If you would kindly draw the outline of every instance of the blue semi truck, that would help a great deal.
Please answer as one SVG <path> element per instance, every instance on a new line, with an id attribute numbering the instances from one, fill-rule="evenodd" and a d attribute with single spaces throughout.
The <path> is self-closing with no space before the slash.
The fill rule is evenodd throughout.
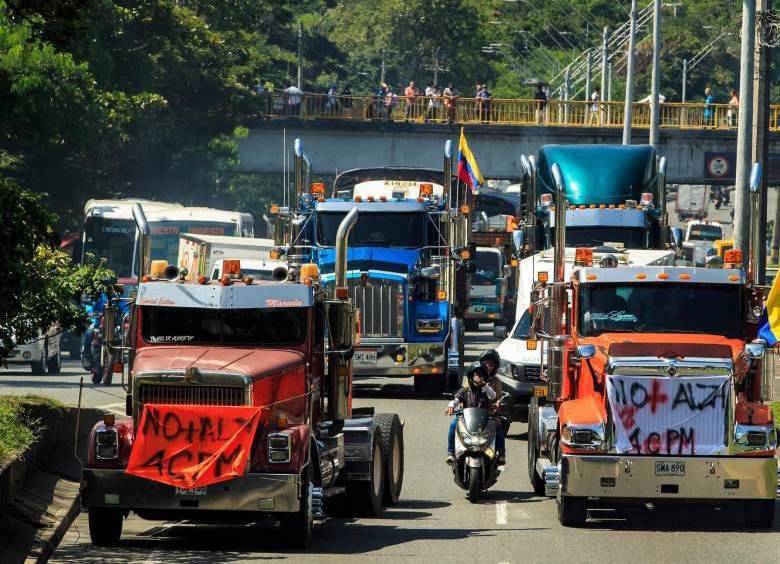
<path id="1" fill-rule="evenodd" d="M 360 315 L 360 340 L 351 358 L 355 377 L 414 377 L 415 392 L 435 394 L 458 385 L 462 377 L 463 357 L 463 314 L 468 297 L 468 277 L 471 269 L 472 249 L 467 245 L 468 217 L 467 193 L 452 184 L 451 144 L 446 146 L 443 169 L 388 167 L 356 169 L 339 174 L 329 195 L 323 183 L 309 183 L 309 165 L 300 141 L 296 140 L 294 163 L 295 167 L 293 192 L 286 195 L 287 205 L 270 207 L 271 215 L 276 218 L 274 231 L 277 245 L 272 256 L 286 259 L 292 270 L 308 262 L 319 267 L 321 285 L 333 292 L 336 257 L 335 242 L 339 225 L 349 211 L 356 207 L 360 213 L 351 234 L 347 258 L 347 289 Z"/>

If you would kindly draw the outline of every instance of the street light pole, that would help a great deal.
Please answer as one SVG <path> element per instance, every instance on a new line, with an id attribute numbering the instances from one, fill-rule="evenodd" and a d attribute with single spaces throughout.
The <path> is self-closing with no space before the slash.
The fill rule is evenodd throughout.
<path id="1" fill-rule="evenodd" d="M 684 58 L 683 62 L 682 77 L 682 85 L 681 100 L 684 104 L 686 102 L 687 82 L 688 60 Z"/>
<path id="2" fill-rule="evenodd" d="M 601 87 L 601 94 L 602 100 L 605 100 L 607 95 L 607 88 L 608 80 L 607 75 L 608 63 L 608 39 L 609 29 L 606 25 L 603 30 L 602 45 L 602 51 L 601 56 L 602 60 Z"/>
<path id="3" fill-rule="evenodd" d="M 302 76 L 303 56 L 302 52 L 303 40 L 303 29 L 302 22 L 298 21 L 298 58 L 297 81 L 297 88 L 302 91 Z"/>
<path id="4" fill-rule="evenodd" d="M 589 49 L 587 52 L 586 67 L 586 72 L 585 95 L 585 100 L 588 101 L 590 97 L 591 86 L 592 70 L 592 50 Z"/>
<path id="5" fill-rule="evenodd" d="M 623 138 L 623 145 L 630 145 L 632 141 L 632 133 L 631 128 L 632 122 L 634 67 L 634 61 L 635 43 L 637 12 L 637 0 L 631 0 L 631 7 L 630 20 L 629 43 L 627 58 L 627 74 L 625 96 Z"/>
<path id="6" fill-rule="evenodd" d="M 751 151 L 751 141 L 754 59 L 755 19 L 755 0 L 743 0 L 743 7 L 741 37 L 740 72 L 740 92 L 739 97 L 737 143 L 736 166 L 734 232 L 734 246 L 739 249 L 748 250 L 750 232 L 749 195 L 749 182 Z M 748 253 L 743 252 L 743 267 L 747 270 L 749 258 Z"/>
<path id="7" fill-rule="evenodd" d="M 650 127 L 649 144 L 657 149 L 659 141 L 660 110 L 659 106 L 660 86 L 660 61 L 661 35 L 660 37 L 661 0 L 654 0 L 653 27 L 653 54 L 650 117 L 651 122 Z"/>

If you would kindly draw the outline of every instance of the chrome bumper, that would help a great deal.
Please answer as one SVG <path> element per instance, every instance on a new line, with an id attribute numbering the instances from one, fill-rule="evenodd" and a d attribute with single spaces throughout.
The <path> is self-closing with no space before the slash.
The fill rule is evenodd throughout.
<path id="1" fill-rule="evenodd" d="M 775 499 L 777 486 L 777 460 L 773 458 L 699 457 L 662 457 L 579 455 L 564 455 L 560 465 L 560 494 L 568 496 L 635 500 L 657 499 L 716 500 Z M 656 465 L 658 461 L 670 463 L 685 462 L 685 476 L 656 476 Z"/>
<path id="2" fill-rule="evenodd" d="M 356 353 L 366 351 L 375 351 L 377 355 L 376 364 L 359 364 L 353 359 L 353 372 L 355 376 L 394 376 L 405 377 L 415 374 L 442 374 L 446 372 L 445 357 L 445 343 L 414 343 L 398 342 L 388 343 L 364 338 L 356 349 Z M 399 355 L 403 356 L 401 361 L 396 360 Z"/>
<path id="3" fill-rule="evenodd" d="M 194 511 L 228 511 L 269 513 L 276 512 L 294 512 L 299 510 L 300 481 L 298 474 L 249 474 L 207 487 L 204 495 L 177 495 L 175 487 L 127 474 L 122 470 L 82 469 L 81 498 L 83 507 L 113 507 L 125 510 Z"/>

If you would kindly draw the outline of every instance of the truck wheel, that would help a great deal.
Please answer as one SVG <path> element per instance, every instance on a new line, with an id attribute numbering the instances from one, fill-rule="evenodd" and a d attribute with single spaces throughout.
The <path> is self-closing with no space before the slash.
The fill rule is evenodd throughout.
<path id="1" fill-rule="evenodd" d="M 383 460 L 380 432 L 375 432 L 373 438 L 369 468 L 369 481 L 352 481 L 347 487 L 346 495 L 353 509 L 358 515 L 367 516 L 378 516 L 382 510 L 382 502 L 384 491 L 385 471 Z"/>
<path id="2" fill-rule="evenodd" d="M 34 374 L 45 374 L 49 371 L 47 370 L 48 366 L 47 364 L 48 352 L 48 344 L 45 338 L 42 350 L 41 358 L 37 360 L 30 363 L 31 369 Z"/>
<path id="3" fill-rule="evenodd" d="M 62 358 L 61 356 L 62 352 L 63 351 L 59 350 L 54 357 L 46 360 L 47 369 L 48 373 L 54 374 L 58 374 L 61 372 L 62 362 Z"/>
<path id="4" fill-rule="evenodd" d="M 468 467 L 468 492 L 467 497 L 471 503 L 476 503 L 478 500 L 482 491 L 482 475 L 481 468 L 474 468 Z"/>
<path id="5" fill-rule="evenodd" d="M 301 478 L 302 488 L 299 511 L 293 514 L 283 515 L 280 520 L 281 531 L 286 545 L 295 548 L 305 549 L 310 545 L 312 536 L 313 519 L 312 496 L 312 490 L 314 486 L 310 478 L 310 464 L 301 474 Z"/>
<path id="6" fill-rule="evenodd" d="M 584 498 L 565 496 L 559 496 L 557 503 L 557 509 L 559 522 L 566 527 L 580 527 L 585 524 L 587 517 L 587 509 Z"/>
<path id="7" fill-rule="evenodd" d="M 404 464 L 404 453 L 403 430 L 400 419 L 397 414 L 382 413 L 375 416 L 375 420 L 380 431 L 383 457 L 383 462 L 385 466 L 385 480 L 383 500 L 383 505 L 396 505 L 400 497 L 403 482 Z"/>
<path id="8" fill-rule="evenodd" d="M 114 545 L 120 540 L 123 523 L 123 515 L 120 509 L 104 508 L 90 508 L 88 511 L 88 523 L 91 542 L 95 545 L 100 546 L 109 546 Z"/>
<path id="9" fill-rule="evenodd" d="M 535 397 L 530 400 L 529 408 L 527 442 L 528 475 L 535 494 L 539 496 L 545 495 L 545 485 L 544 480 L 540 477 L 536 471 L 536 462 L 538 457 L 537 442 L 537 428 L 538 406 L 538 401 Z"/>
<path id="10" fill-rule="evenodd" d="M 745 520 L 748 527 L 756 529 L 765 529 L 773 527 L 775 508 L 775 500 L 751 500 L 744 502 L 743 507 Z"/>

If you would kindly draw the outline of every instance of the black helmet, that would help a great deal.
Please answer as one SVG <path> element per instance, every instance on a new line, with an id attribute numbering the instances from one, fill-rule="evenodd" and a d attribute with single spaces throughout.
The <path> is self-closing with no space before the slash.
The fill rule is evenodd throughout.
<path id="1" fill-rule="evenodd" d="M 483 365 L 486 361 L 491 360 L 496 363 L 496 372 L 500 366 L 501 360 L 499 353 L 494 349 L 490 349 L 483 352 L 479 357 L 479 363 Z"/>

